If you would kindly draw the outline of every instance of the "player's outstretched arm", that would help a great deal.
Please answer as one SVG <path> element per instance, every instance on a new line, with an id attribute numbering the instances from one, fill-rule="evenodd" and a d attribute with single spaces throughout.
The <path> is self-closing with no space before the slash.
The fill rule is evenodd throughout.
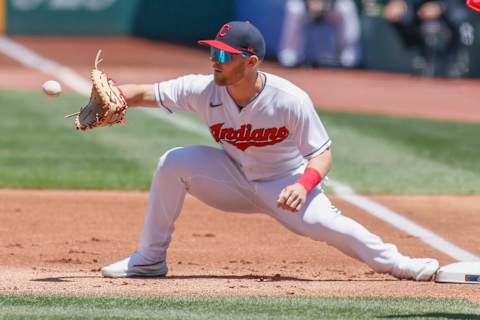
<path id="1" fill-rule="evenodd" d="M 118 87 L 122 90 L 126 101 L 129 107 L 156 107 L 157 103 L 155 97 L 154 84 L 126 84 Z"/>

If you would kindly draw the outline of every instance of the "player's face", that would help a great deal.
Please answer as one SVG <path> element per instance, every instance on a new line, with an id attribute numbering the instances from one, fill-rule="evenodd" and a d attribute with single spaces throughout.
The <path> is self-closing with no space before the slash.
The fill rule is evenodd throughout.
<path id="1" fill-rule="evenodd" d="M 248 57 L 244 57 L 239 55 L 231 55 L 228 62 L 219 62 L 218 59 L 211 57 L 212 65 L 214 72 L 214 80 L 217 85 L 225 86 L 232 85 L 238 82 L 245 77 L 247 71 L 248 63 Z"/>

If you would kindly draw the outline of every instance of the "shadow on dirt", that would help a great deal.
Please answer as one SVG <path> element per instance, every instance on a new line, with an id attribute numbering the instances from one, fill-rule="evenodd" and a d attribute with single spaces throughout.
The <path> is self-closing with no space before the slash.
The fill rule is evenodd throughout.
<path id="1" fill-rule="evenodd" d="M 310 279 L 294 277 L 284 276 L 277 274 L 273 276 L 255 275 L 248 275 L 182 275 L 162 277 L 131 277 L 127 279 L 164 279 L 165 281 L 170 280 L 196 280 L 200 279 L 223 280 L 254 280 L 258 282 L 277 282 L 288 281 L 311 282 L 374 282 L 399 281 L 394 279 Z M 65 276 L 30 279 L 30 281 L 41 282 L 72 282 L 73 279 L 102 278 L 102 275 L 96 276 Z M 111 278 L 106 278 L 104 279 L 115 280 Z M 118 278 L 124 280 L 126 278 Z"/>
<path id="2" fill-rule="evenodd" d="M 40 282 L 71 282 L 73 281 L 68 279 L 78 279 L 97 278 L 101 278 L 101 276 L 68 276 L 66 277 L 52 277 L 42 278 L 32 279 L 29 281 Z"/>

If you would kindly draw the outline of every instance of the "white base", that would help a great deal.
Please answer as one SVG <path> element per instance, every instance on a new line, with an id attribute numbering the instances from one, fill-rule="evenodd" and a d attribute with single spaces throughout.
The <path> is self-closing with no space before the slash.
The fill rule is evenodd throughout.
<path id="1" fill-rule="evenodd" d="M 480 262 L 458 262 L 441 267 L 437 272 L 435 278 L 435 282 L 448 283 L 463 283 L 480 284 Z"/>

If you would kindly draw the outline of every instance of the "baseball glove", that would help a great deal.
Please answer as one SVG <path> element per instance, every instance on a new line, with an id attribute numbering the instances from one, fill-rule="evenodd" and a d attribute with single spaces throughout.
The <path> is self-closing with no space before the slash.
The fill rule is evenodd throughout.
<path id="1" fill-rule="evenodd" d="M 108 77 L 106 73 L 98 69 L 98 65 L 102 60 L 100 58 L 101 50 L 99 50 L 95 60 L 95 69 L 91 71 L 92 89 L 89 102 L 85 107 L 81 108 L 79 113 L 76 114 L 75 125 L 77 129 L 83 130 L 92 129 L 98 127 L 110 126 L 119 123 L 126 124 L 126 119 L 125 114 L 128 106 L 122 92 L 115 84 L 113 80 Z"/>

